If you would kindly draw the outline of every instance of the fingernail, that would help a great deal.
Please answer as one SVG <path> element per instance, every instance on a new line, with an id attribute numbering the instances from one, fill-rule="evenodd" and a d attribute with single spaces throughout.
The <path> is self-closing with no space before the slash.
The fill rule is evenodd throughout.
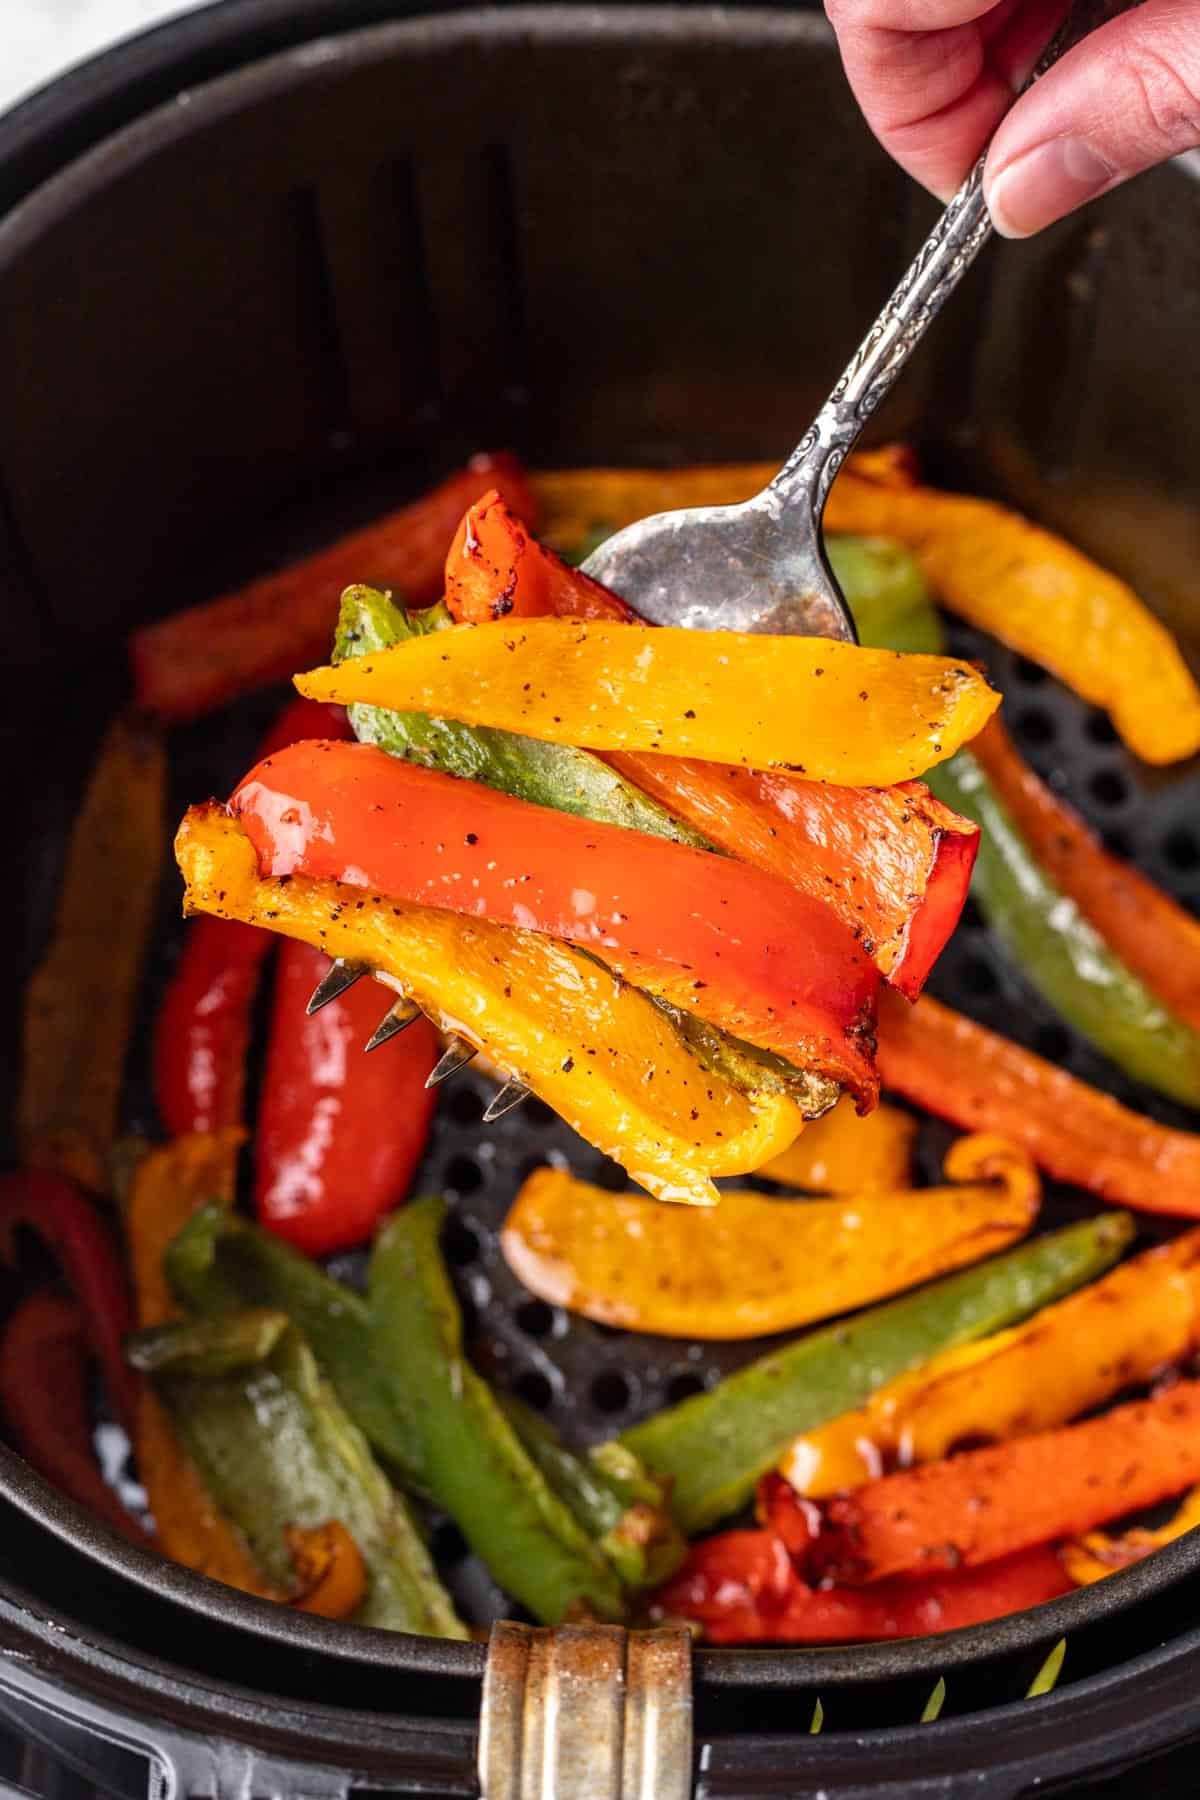
<path id="1" fill-rule="evenodd" d="M 1100 194 L 1113 180 L 1115 172 L 1086 139 L 1068 136 L 1049 140 L 1020 155 L 987 184 L 987 202 L 995 230 L 1004 237 L 1023 239 Z"/>

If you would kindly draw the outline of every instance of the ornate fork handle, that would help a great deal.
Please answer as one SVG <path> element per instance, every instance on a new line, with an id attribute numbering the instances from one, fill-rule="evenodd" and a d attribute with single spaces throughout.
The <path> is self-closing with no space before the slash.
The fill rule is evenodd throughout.
<path id="1" fill-rule="evenodd" d="M 891 389 L 931 323 L 977 257 L 992 231 L 981 184 L 986 151 L 948 204 L 806 434 L 768 490 L 783 507 L 807 503 L 813 522 L 818 524 L 832 480 L 869 419 Z M 1023 87 L 1023 92 L 1067 52 L 1104 22 L 1129 8 L 1130 0 L 1078 0 Z"/>

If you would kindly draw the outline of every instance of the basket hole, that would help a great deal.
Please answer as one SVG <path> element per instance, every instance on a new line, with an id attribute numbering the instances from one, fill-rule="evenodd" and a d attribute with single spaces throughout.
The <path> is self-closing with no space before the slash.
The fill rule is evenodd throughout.
<path id="1" fill-rule="evenodd" d="M 964 902 L 959 922 L 961 928 L 969 931 L 980 932 L 986 930 L 986 924 L 978 905 L 974 898 L 968 895 Z"/>
<path id="2" fill-rule="evenodd" d="M 552 1384 L 546 1375 L 539 1370 L 528 1369 L 521 1372 L 512 1383 L 513 1390 L 520 1399 L 537 1412 L 546 1412 L 554 1400 L 554 1390 Z"/>
<path id="3" fill-rule="evenodd" d="M 668 1403 L 673 1405 L 705 1392 L 706 1385 L 703 1379 L 693 1371 L 685 1370 L 677 1373 L 670 1378 L 665 1387 L 665 1397 Z"/>
<path id="4" fill-rule="evenodd" d="M 630 1403 L 631 1391 L 627 1378 L 619 1370 L 602 1372 L 593 1380 L 590 1390 L 590 1398 L 597 1411 L 606 1414 L 614 1414 L 624 1411 Z"/>
<path id="5" fill-rule="evenodd" d="M 455 1267 L 466 1267 L 479 1258 L 481 1246 L 479 1236 L 471 1226 L 456 1217 L 450 1217 L 442 1232 L 442 1249 L 447 1261 Z"/>
<path id="6" fill-rule="evenodd" d="M 1040 687 L 1048 680 L 1048 672 L 1039 665 L 1022 656 L 1017 656 L 1014 661 L 1013 672 L 1015 679 L 1023 685 L 1029 687 Z"/>
<path id="7" fill-rule="evenodd" d="M 1056 1065 L 1063 1065 L 1069 1062 L 1072 1048 L 1072 1039 L 1066 1028 L 1060 1025 L 1052 1023 L 1038 1027 L 1034 1034 L 1033 1043 L 1035 1051 L 1047 1061 Z"/>
<path id="8" fill-rule="evenodd" d="M 442 1568 L 452 1568 L 464 1562 L 470 1553 L 469 1544 L 456 1524 L 450 1520 L 444 1520 L 437 1525 L 432 1533 L 431 1548 L 435 1563 Z"/>
<path id="9" fill-rule="evenodd" d="M 465 1126 L 470 1126 L 481 1122 L 485 1102 L 478 1090 L 469 1085 L 460 1085 L 451 1089 L 443 1103 L 447 1113 L 454 1123 Z"/>
<path id="10" fill-rule="evenodd" d="M 610 1160 L 606 1160 L 592 1173 L 591 1178 L 594 1185 L 613 1192 L 621 1192 L 627 1187 L 627 1177 L 623 1167 Z"/>
<path id="11" fill-rule="evenodd" d="M 1018 714 L 1015 722 L 1018 736 L 1030 745 L 1043 746 L 1053 743 L 1057 735 L 1057 723 L 1049 712 L 1039 707 L 1031 707 L 1023 710 Z"/>
<path id="12" fill-rule="evenodd" d="M 972 993 L 980 997 L 993 995 L 998 991 L 999 983 L 997 976 L 991 964 L 982 957 L 972 955 L 966 958 L 963 965 L 962 978 L 965 987 Z"/>
<path id="13" fill-rule="evenodd" d="M 514 1315 L 517 1325 L 524 1334 L 535 1339 L 545 1338 L 553 1332 L 556 1320 L 555 1310 L 545 1302 L 539 1299 L 532 1299 L 517 1306 Z"/>
<path id="14" fill-rule="evenodd" d="M 1098 745 L 1112 745 L 1118 741 L 1118 735 L 1107 713 L 1097 709 L 1089 713 L 1085 723 L 1085 733 L 1089 740 Z"/>
<path id="15" fill-rule="evenodd" d="M 1163 843 L 1163 853 L 1166 861 L 1173 870 L 1184 872 L 1193 870 L 1200 865 L 1200 842 L 1192 832 L 1181 826 L 1168 831 Z"/>
<path id="16" fill-rule="evenodd" d="M 1128 834 L 1119 829 L 1111 829 L 1102 833 L 1102 841 L 1109 854 L 1121 860 L 1128 861 L 1134 860 L 1134 847 Z"/>
<path id="17" fill-rule="evenodd" d="M 461 1155 L 451 1158 L 445 1167 L 443 1175 L 444 1184 L 447 1189 L 461 1196 L 469 1195 L 477 1190 L 483 1183 L 484 1176 L 477 1162 L 469 1156 Z"/>
<path id="18" fill-rule="evenodd" d="M 525 1102 L 520 1116 L 526 1124 L 535 1129 L 543 1129 L 554 1122 L 555 1116 L 553 1110 L 542 1101 L 536 1098 L 532 1098 Z"/>
<path id="19" fill-rule="evenodd" d="M 1089 788 L 1093 797 L 1098 804 L 1106 807 L 1123 805 L 1128 798 L 1128 785 L 1125 778 L 1117 769 L 1100 769 L 1094 773 L 1089 782 Z"/>

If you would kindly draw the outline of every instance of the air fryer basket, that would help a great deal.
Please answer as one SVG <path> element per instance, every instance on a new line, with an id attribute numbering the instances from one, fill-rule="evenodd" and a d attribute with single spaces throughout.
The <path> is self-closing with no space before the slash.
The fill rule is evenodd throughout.
<path id="1" fill-rule="evenodd" d="M 881 155 L 856 114 L 823 23 L 801 13 L 681 8 L 524 8 L 442 13 L 348 29 L 397 7 L 232 0 L 117 56 L 0 126 L 0 511 L 0 598 L 13 691 L 0 727 L 12 770 L 1 1047 L 11 1093 L 21 977 L 44 940 L 66 830 L 102 722 L 121 693 L 120 645 L 129 627 L 243 577 L 416 490 L 475 447 L 512 444 L 534 464 L 722 460 L 786 453 L 929 221 L 929 206 Z M 990 250 L 876 429 L 917 441 L 935 478 L 1006 495 L 1129 576 L 1194 647 L 1200 417 L 1185 401 L 1200 374 L 1200 185 L 1187 161 L 1159 172 L 1032 244 Z M 236 1730 L 271 1717 L 290 1755 L 338 1762 L 334 1724 L 285 1725 L 283 1697 L 318 1690 L 339 1706 L 392 1707 L 396 1671 L 421 1684 L 407 1706 L 469 1716 L 482 1650 L 334 1627 L 252 1601 L 119 1544 L 0 1449 L 0 1486 L 26 1517 L 12 1516 L 0 1639 L 22 1644 L 30 1604 L 76 1621 L 72 1653 L 26 1650 L 55 1679 L 98 1684 L 114 1708 L 168 1692 L 151 1659 L 168 1651 L 200 1683 L 225 1681 Z M 715 1732 L 794 1728 L 819 1690 L 835 1724 L 888 1726 L 913 1717 L 934 1674 L 952 1670 L 964 1713 L 1014 1698 L 1054 1637 L 1069 1631 L 1076 1685 L 1015 1723 L 1004 1709 L 921 1740 L 922 1766 L 1003 1760 L 999 1794 L 1021 1786 L 1022 1733 L 1062 1728 L 1063 1706 L 1120 1736 L 1121 1755 L 1145 1741 L 1145 1694 L 1162 1691 L 1159 1742 L 1186 1728 L 1172 1692 L 1188 1611 L 1178 1583 L 1200 1559 L 1188 1540 L 1124 1575 L 1023 1617 L 933 1640 L 848 1651 L 700 1652 L 700 1708 Z M 448 1249 L 485 1368 L 587 1442 L 717 1377 L 758 1349 L 632 1339 L 557 1313 L 521 1292 L 496 1252 L 495 1230 L 524 1169 L 556 1153 L 593 1178 L 613 1173 L 535 1102 L 491 1128 L 479 1124 L 487 1084 L 468 1071 L 446 1091 L 425 1171 L 455 1202 Z M 1138 863 L 1192 907 L 1200 904 L 1196 777 L 1139 769 L 1097 716 L 1025 663 L 987 646 L 1025 752 Z M 1165 1118 L 1183 1116 L 1133 1090 L 1062 1027 L 967 921 L 936 977 L 944 998 Z M 176 736 L 173 801 L 181 805 L 241 772 L 270 699 Z M 910 1732 L 879 1732 L 840 1779 L 863 1784 L 903 1773 Z M 445 1530 L 438 1543 L 447 1575 L 484 1615 L 499 1599 Z M 167 876 L 155 980 L 170 963 L 177 885 Z M 37 1526 L 72 1542 L 76 1579 L 55 1575 Z M 130 1074 L 129 1122 L 149 1122 L 144 1063 Z M 833 1742 L 805 1746 L 815 1787 L 835 1768 Z M 276 1693 L 275 1714 L 234 1698 L 234 1685 Z M 1143 1685 L 1126 1718 L 1115 1686 L 1138 1669 Z M 746 1762 L 767 1782 L 772 1751 L 765 1737 Z M 932 1167 L 946 1135 L 931 1125 L 921 1146 Z M 1054 1195 L 1047 1216 L 1069 1214 L 1079 1197 Z"/>

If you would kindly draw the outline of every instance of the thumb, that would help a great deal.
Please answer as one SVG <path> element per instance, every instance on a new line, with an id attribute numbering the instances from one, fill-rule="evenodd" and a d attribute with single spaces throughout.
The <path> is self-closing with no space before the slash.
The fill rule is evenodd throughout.
<path id="1" fill-rule="evenodd" d="M 1200 143 L 1200 0 L 1144 0 L 1143 4 L 1107 23 L 1066 55 L 1019 100 L 997 130 L 985 164 L 984 191 L 996 230 L 1006 237 L 1026 237 L 1134 175 Z"/>

